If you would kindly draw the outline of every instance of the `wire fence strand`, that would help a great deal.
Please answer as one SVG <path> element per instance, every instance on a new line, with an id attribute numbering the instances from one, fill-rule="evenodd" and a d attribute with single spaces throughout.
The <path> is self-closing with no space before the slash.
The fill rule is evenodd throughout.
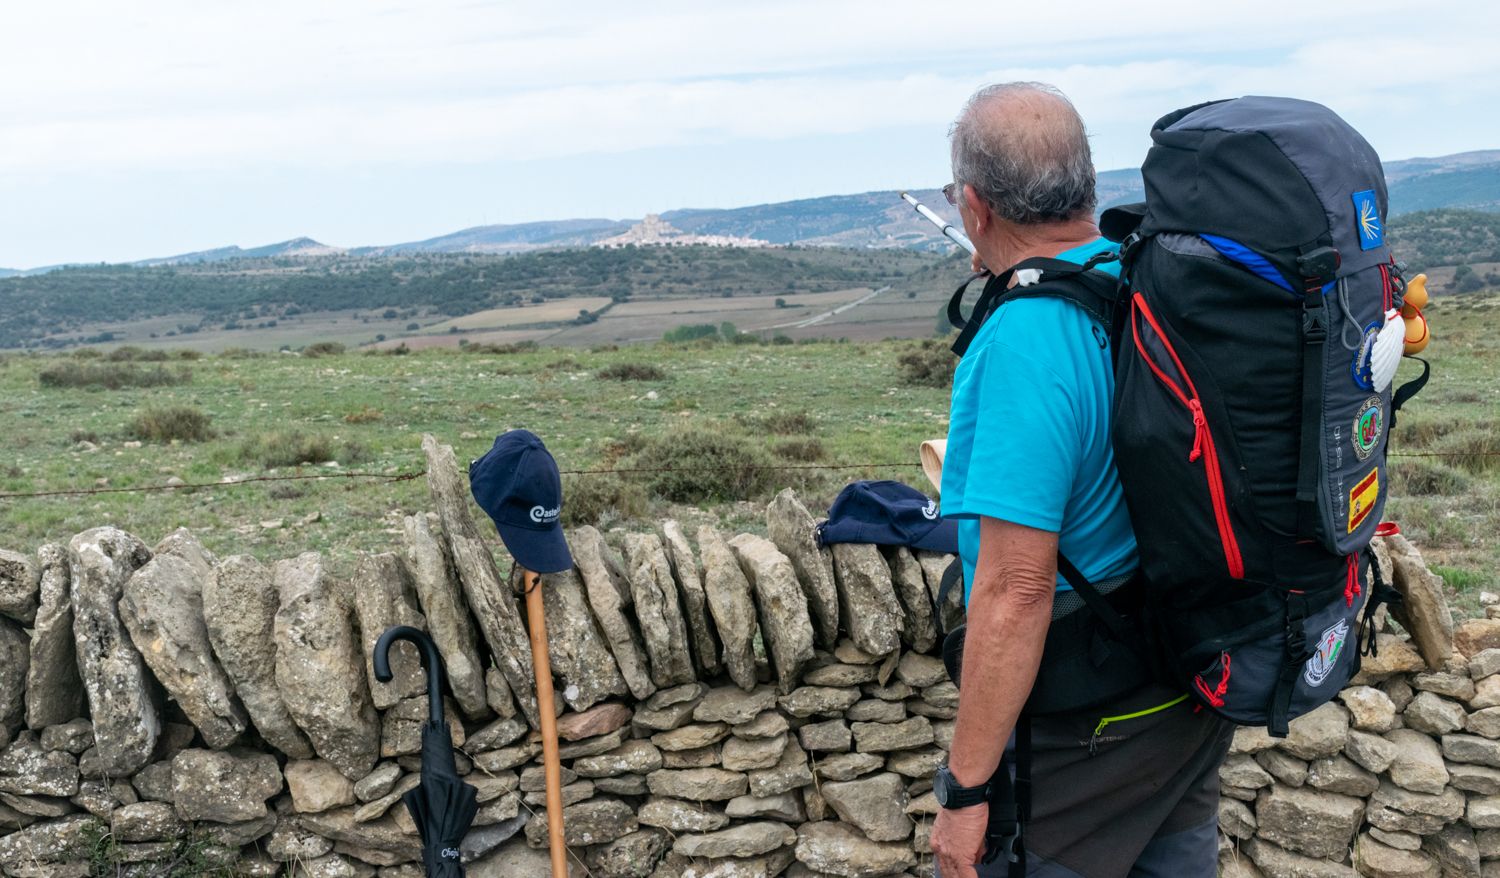
<path id="1" fill-rule="evenodd" d="M 398 483 L 426 477 L 426 470 L 399 473 L 330 472 L 284 475 L 249 476 L 220 482 L 150 485 L 146 486 L 77 488 L 24 492 L 0 492 L 0 501 L 56 497 L 184 491 L 231 488 L 258 483 L 302 481 L 323 481 L 337 479 L 364 479 L 379 483 Z M 695 473 L 751 470 L 756 471 L 795 471 L 816 470 L 835 471 L 920 468 L 919 461 L 833 464 L 797 463 L 735 467 L 710 466 L 646 468 L 642 467 L 596 468 L 561 470 L 560 474 L 566 476 L 583 476 L 617 474 Z M 1500 450 L 1464 452 L 1389 452 L 1388 458 L 1456 458 L 1467 459 L 1500 457 Z"/>

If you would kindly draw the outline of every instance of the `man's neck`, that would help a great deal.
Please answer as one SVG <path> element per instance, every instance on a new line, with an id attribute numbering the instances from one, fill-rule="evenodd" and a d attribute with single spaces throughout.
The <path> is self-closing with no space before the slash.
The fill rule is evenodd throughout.
<path id="1" fill-rule="evenodd" d="M 1099 230 L 1093 218 L 1088 218 L 1034 226 L 997 225 L 989 247 L 998 257 L 995 264 L 985 263 L 995 272 L 1002 271 L 1026 259 L 1036 257 L 1054 257 L 1064 252 L 1093 242 L 1099 238 Z"/>

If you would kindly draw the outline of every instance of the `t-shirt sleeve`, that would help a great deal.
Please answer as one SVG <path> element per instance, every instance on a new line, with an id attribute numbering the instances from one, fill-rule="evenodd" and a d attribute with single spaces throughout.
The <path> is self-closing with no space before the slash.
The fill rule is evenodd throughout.
<path id="1" fill-rule="evenodd" d="M 954 463 L 955 485 L 950 497 L 948 478 L 944 480 L 943 515 L 958 518 L 990 517 L 1053 532 L 1060 532 L 1084 445 L 1075 389 L 1035 353 L 1024 352 L 998 338 L 970 355 L 978 358 L 963 370 L 962 381 L 955 382 L 946 469 Z"/>

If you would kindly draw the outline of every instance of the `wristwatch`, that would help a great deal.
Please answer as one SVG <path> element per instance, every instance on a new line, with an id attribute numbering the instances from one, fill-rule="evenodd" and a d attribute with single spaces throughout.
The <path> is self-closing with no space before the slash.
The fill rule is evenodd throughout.
<path id="1" fill-rule="evenodd" d="M 958 782 L 949 769 L 948 764 L 943 764 L 936 770 L 934 778 L 934 793 L 938 803 L 943 808 L 952 810 L 970 807 L 987 801 L 990 791 L 989 782 L 977 787 L 965 787 Z"/>

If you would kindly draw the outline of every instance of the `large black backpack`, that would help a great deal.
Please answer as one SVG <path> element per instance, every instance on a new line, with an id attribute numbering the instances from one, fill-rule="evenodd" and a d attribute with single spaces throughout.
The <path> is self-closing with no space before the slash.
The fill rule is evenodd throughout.
<path id="1" fill-rule="evenodd" d="M 1112 426 L 1117 463 L 1140 552 L 1145 607 L 1131 625 L 1145 627 L 1158 674 L 1185 687 L 1202 705 L 1236 723 L 1268 726 L 1272 735 L 1286 735 L 1288 721 L 1330 700 L 1358 669 L 1362 611 L 1395 594 L 1381 582 L 1369 548 L 1388 492 L 1386 446 L 1396 409 L 1426 381 L 1426 374 L 1398 392 L 1372 384 L 1370 352 L 1391 308 L 1400 308 L 1404 284 L 1383 236 L 1387 197 L 1381 161 L 1366 141 L 1333 112 L 1313 102 L 1250 96 L 1172 112 L 1152 126 L 1153 145 L 1143 167 L 1146 202 L 1105 212 L 1101 227 L 1121 248 L 1123 280 L 1110 291 L 1099 272 L 1050 260 L 1028 260 L 991 281 L 954 348 L 960 355 L 984 317 L 1015 297 L 1045 295 L 1070 299 L 1112 327 L 1116 380 Z"/>

